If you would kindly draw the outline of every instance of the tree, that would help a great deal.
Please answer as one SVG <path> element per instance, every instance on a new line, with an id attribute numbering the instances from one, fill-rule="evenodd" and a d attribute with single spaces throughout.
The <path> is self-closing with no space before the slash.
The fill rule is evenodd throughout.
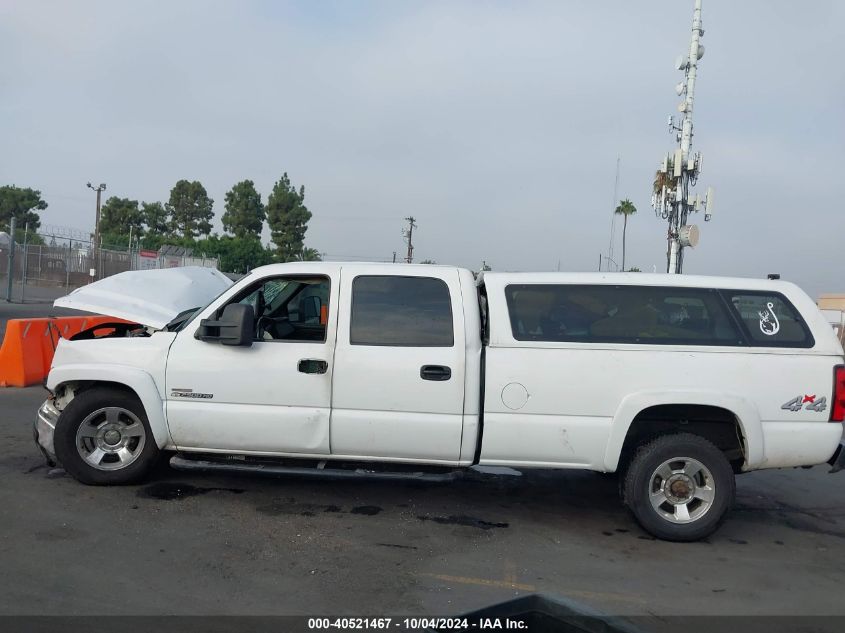
<path id="1" fill-rule="evenodd" d="M 148 233 L 140 239 L 139 245 L 141 248 L 149 250 L 159 250 L 162 246 L 167 245 L 178 246 L 187 249 L 196 249 L 199 243 L 194 238 L 181 236 L 170 233 L 162 234 L 152 234 Z M 201 243 L 205 243 L 204 239 Z"/>
<path id="2" fill-rule="evenodd" d="M 134 236 L 139 236 L 143 233 L 144 219 L 143 214 L 139 207 L 139 201 L 111 196 L 101 208 L 100 223 L 100 234 L 105 235 L 127 235 L 131 232 Z M 103 243 L 109 243 L 104 238 Z"/>
<path id="3" fill-rule="evenodd" d="M 304 245 L 304 237 L 307 230 L 307 224 L 312 215 L 304 204 L 305 189 L 302 185 L 298 191 L 291 183 L 286 172 L 275 184 L 267 202 L 266 209 L 267 220 L 271 230 L 271 239 L 276 248 L 275 258 L 282 262 L 294 260 L 302 252 Z"/>
<path id="4" fill-rule="evenodd" d="M 30 188 L 21 188 L 14 185 L 0 187 L 0 225 L 8 225 L 12 217 L 16 218 L 17 227 L 22 229 L 28 224 L 31 232 L 36 231 L 40 226 L 40 217 L 36 211 L 44 210 L 49 206 L 41 197 L 41 192 Z"/>
<path id="5" fill-rule="evenodd" d="M 141 212 L 146 229 L 147 235 L 164 235 L 168 233 L 169 217 L 167 212 L 161 202 L 141 202 Z"/>
<path id="6" fill-rule="evenodd" d="M 674 173 L 674 163 L 673 158 L 670 157 L 667 162 L 667 171 L 658 170 L 655 174 L 653 185 L 653 192 L 655 195 L 659 195 L 665 186 L 666 189 L 673 189 L 675 184 Z"/>
<path id="7" fill-rule="evenodd" d="M 307 247 L 303 247 L 302 251 L 301 251 L 296 258 L 296 261 L 322 261 L 322 254 L 316 249 Z"/>
<path id="8" fill-rule="evenodd" d="M 235 237 L 227 235 L 219 236 L 215 234 L 197 245 L 205 255 L 218 258 L 218 268 L 223 271 L 237 273 L 245 273 L 256 267 L 270 263 L 272 259 L 272 253 L 262 245 L 259 239 L 255 236 Z"/>
<path id="9" fill-rule="evenodd" d="M 420 261 L 420 264 L 424 264 L 435 265 L 438 263 L 435 260 L 427 259 Z"/>
<path id="10" fill-rule="evenodd" d="M 100 236 L 102 247 L 106 249 L 119 250 L 129 249 L 129 233 L 101 233 Z M 134 233 L 133 235 L 133 242 L 135 242 Z"/>
<path id="11" fill-rule="evenodd" d="M 30 224 L 30 229 L 28 232 L 25 227 L 17 227 L 15 231 L 15 240 L 17 244 L 21 245 L 25 244 L 30 245 L 44 245 L 45 243 L 43 237 L 33 230 Z"/>
<path id="12" fill-rule="evenodd" d="M 211 221 L 213 217 L 213 199 L 209 198 L 206 190 L 199 181 L 190 182 L 184 179 L 178 181 L 171 191 L 169 200 L 165 205 L 166 211 L 170 217 L 170 228 L 186 237 L 195 237 L 199 235 L 208 235 L 211 230 Z"/>
<path id="13" fill-rule="evenodd" d="M 637 211 L 633 203 L 629 199 L 625 199 L 619 202 L 621 203 L 616 208 L 614 212 L 616 214 L 622 215 L 624 219 L 623 229 L 622 262 L 622 270 L 625 271 L 626 243 L 626 237 L 627 221 L 628 217 L 636 213 Z"/>
<path id="14" fill-rule="evenodd" d="M 245 180 L 236 184 L 225 196 L 225 212 L 222 217 L 223 228 L 238 237 L 252 236 L 259 237 L 262 230 L 265 217 L 265 210 L 261 200 L 261 196 L 255 188 L 253 181 Z"/>

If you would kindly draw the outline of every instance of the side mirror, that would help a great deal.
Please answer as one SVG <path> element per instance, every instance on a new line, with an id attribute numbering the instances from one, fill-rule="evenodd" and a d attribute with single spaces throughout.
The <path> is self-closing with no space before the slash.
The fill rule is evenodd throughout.
<path id="1" fill-rule="evenodd" d="M 219 341 L 222 345 L 239 346 L 251 346 L 254 340 L 255 330 L 255 320 L 253 306 L 244 304 L 228 304 L 219 319 L 206 319 L 202 320 L 196 335 L 198 339 L 205 341 Z"/>

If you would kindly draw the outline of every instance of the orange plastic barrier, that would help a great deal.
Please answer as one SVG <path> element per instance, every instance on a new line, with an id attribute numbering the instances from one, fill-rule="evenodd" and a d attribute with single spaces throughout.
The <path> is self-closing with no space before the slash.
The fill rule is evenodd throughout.
<path id="1" fill-rule="evenodd" d="M 83 330 L 102 323 L 111 322 L 125 322 L 121 319 L 96 315 L 98 316 L 24 319 L 8 320 L 4 339 L 0 351 L 0 387 L 15 386 L 20 387 L 43 383 L 49 372 L 56 346 L 60 338 L 69 338 Z"/>

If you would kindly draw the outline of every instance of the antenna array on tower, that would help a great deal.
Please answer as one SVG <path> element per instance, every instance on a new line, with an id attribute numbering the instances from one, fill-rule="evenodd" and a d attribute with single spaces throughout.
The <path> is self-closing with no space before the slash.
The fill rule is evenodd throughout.
<path id="1" fill-rule="evenodd" d="M 712 217 L 713 190 L 709 187 L 704 198 L 692 194 L 691 190 L 696 184 L 703 165 L 702 154 L 690 152 L 693 130 L 692 118 L 694 94 L 698 65 L 704 53 L 704 48 L 700 41 L 704 33 L 701 22 L 701 10 L 702 0 L 695 0 L 691 41 L 688 55 L 679 56 L 675 64 L 676 68 L 684 72 L 684 79 L 675 88 L 678 95 L 685 99 L 677 106 L 681 116 L 679 123 L 670 115 L 668 121 L 669 129 L 675 136 L 678 147 L 663 158 L 656 173 L 653 185 L 652 205 L 658 218 L 668 221 L 667 273 L 681 274 L 683 266 L 683 249 L 697 245 L 699 232 L 696 226 L 687 224 L 689 213 L 704 212 L 704 220 L 709 221 Z"/>

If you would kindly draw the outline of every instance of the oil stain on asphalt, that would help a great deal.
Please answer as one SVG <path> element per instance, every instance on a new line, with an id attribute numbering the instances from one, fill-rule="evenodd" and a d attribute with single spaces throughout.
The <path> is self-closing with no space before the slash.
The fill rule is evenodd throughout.
<path id="1" fill-rule="evenodd" d="M 300 516 L 313 517 L 321 513 L 339 513 L 343 511 L 340 506 L 332 504 L 324 504 L 302 503 L 296 502 L 294 498 L 286 501 L 278 500 L 269 504 L 257 507 L 257 511 L 263 514 L 271 516 L 290 515 L 298 514 Z"/>
<path id="2" fill-rule="evenodd" d="M 423 521 L 431 521 L 435 523 L 446 525 L 456 525 L 476 528 L 486 530 L 497 528 L 509 528 L 509 523 L 492 522 L 486 521 L 476 518 L 463 515 L 451 515 L 447 517 L 419 515 L 417 518 Z"/>
<path id="3" fill-rule="evenodd" d="M 180 483 L 160 482 L 145 487 L 138 490 L 137 496 L 143 498 L 171 501 L 174 500 L 206 494 L 213 491 L 228 492 L 235 494 L 241 494 L 245 489 L 214 487 L 199 487 L 188 484 Z"/>

